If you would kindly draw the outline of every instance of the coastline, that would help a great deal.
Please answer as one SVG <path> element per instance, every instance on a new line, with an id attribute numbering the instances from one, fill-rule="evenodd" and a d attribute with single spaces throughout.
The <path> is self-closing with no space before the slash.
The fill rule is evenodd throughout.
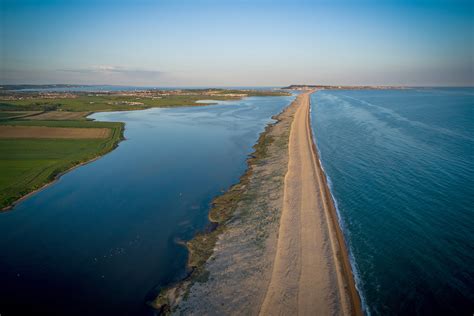
<path id="1" fill-rule="evenodd" d="M 309 112 L 309 95 L 312 91 L 298 96 L 278 117 L 277 122 L 269 125 L 261 135 L 254 148 L 265 148 L 265 155 L 253 155 L 248 162 L 248 169 L 239 183 L 215 200 L 220 202 L 221 197 L 225 203 L 211 209 L 209 219 L 215 223 L 217 211 L 229 211 L 215 224 L 213 232 L 202 233 L 188 243 L 189 255 L 188 266 L 191 272 L 185 279 L 163 290 L 150 305 L 163 314 L 179 314 L 234 313 L 256 315 L 263 315 L 283 313 L 326 313 L 352 315 L 362 315 L 360 300 L 356 287 L 343 234 L 339 224 L 337 215 L 312 134 Z M 315 169 L 309 174 L 319 185 L 320 200 L 309 202 L 324 205 L 319 211 L 296 210 L 303 215 L 296 214 L 299 224 L 287 220 L 294 217 L 285 205 L 287 196 L 292 150 L 290 146 L 291 133 L 297 129 L 304 131 L 306 144 L 311 155 L 308 165 Z M 294 243 L 301 233 L 307 234 L 308 229 L 321 231 L 322 237 L 316 240 L 309 238 Z M 265 138 L 274 133 L 278 128 L 285 131 L 280 133 L 279 145 L 275 147 L 276 141 L 265 144 Z M 303 243 L 306 250 L 282 255 L 281 249 L 300 249 Z M 305 227 L 305 222 L 311 222 L 315 216 L 319 218 L 319 226 Z M 329 261 L 313 265 L 314 253 L 323 261 L 328 257 Z M 281 164 L 286 161 L 282 169 L 272 169 L 272 164 Z M 320 243 L 324 249 L 311 248 Z M 274 272 L 283 267 L 283 273 Z M 302 179 L 297 178 L 298 187 Z M 236 187 L 239 194 L 233 193 Z M 287 240 L 291 243 L 282 246 Z M 256 242 L 262 235 L 264 239 Z M 283 160 L 274 160 L 281 156 Z M 207 249 L 202 253 L 202 246 Z M 320 287 L 321 281 L 326 286 Z M 270 172 L 275 178 L 269 177 Z"/>
<path id="2" fill-rule="evenodd" d="M 273 134 L 278 127 L 288 130 L 282 132 L 278 141 L 286 139 L 287 144 L 294 128 L 296 112 L 302 112 L 301 99 L 313 92 L 306 92 L 299 96 L 279 114 L 273 117 L 277 121 L 267 125 L 254 146 L 255 150 L 247 160 L 247 169 L 238 182 L 222 195 L 215 198 L 208 216 L 210 224 L 206 232 L 197 234 L 192 240 L 186 243 L 189 254 L 188 267 L 190 272 L 182 281 L 167 288 L 153 301 L 148 304 L 162 313 L 172 313 L 191 293 L 195 294 L 207 287 L 210 277 L 215 270 L 209 269 L 209 262 L 217 257 L 226 251 L 226 241 L 224 236 L 234 229 L 234 237 L 243 231 L 241 225 L 235 221 L 245 222 L 244 218 L 247 214 L 242 215 L 242 205 L 247 195 L 256 194 L 251 188 L 251 182 L 259 183 L 258 190 L 271 192 L 266 182 L 274 180 L 270 178 L 263 180 L 257 169 L 262 168 L 264 172 L 269 172 L 264 168 L 276 153 L 288 152 L 288 145 L 281 144 L 275 147 L 276 140 Z M 327 229 L 334 257 L 340 295 L 341 305 L 349 305 L 341 308 L 341 314 L 362 315 L 360 299 L 356 287 L 347 248 L 334 203 L 320 159 L 311 127 L 310 104 L 308 103 L 305 126 L 307 139 L 311 142 L 312 160 L 320 187 L 327 224 Z M 283 209 L 274 206 L 275 211 L 270 224 L 258 223 L 265 226 L 259 247 L 266 258 L 257 274 L 252 275 L 252 280 L 247 280 L 255 288 L 252 293 L 253 298 L 249 297 L 250 303 L 246 312 L 265 314 L 272 313 L 264 307 L 268 290 L 272 285 L 273 260 L 277 254 L 278 226 Z M 122 125 L 119 137 L 110 149 L 89 160 L 80 163 L 54 176 L 54 179 L 43 186 L 23 196 L 1 211 L 7 211 L 23 200 L 53 184 L 63 175 L 83 165 L 93 162 L 115 149 L 123 139 L 124 125 Z M 281 186 L 282 190 L 275 193 L 281 197 L 272 197 L 274 203 L 283 205 L 283 200 L 286 193 L 286 187 Z M 240 282 L 233 285 L 233 290 L 248 290 Z M 281 184 L 287 181 L 289 162 L 284 166 L 285 174 Z M 237 264 L 237 270 L 246 264 L 242 261 Z M 230 290 L 226 299 L 236 294 Z M 228 305 L 237 311 L 241 306 Z M 261 199 L 266 203 L 271 203 L 268 197 Z M 199 308 L 210 308 L 201 304 Z M 294 226 L 293 230 L 302 229 Z M 248 266 L 244 269 L 255 268 Z M 282 127 L 283 122 L 288 125 Z M 195 290 L 198 286 L 202 289 Z M 275 304 L 271 303 L 273 309 Z"/>
<path id="3" fill-rule="evenodd" d="M 313 314 L 362 315 L 360 304 L 341 231 L 335 216 L 335 210 L 319 160 L 313 138 L 310 122 L 310 95 L 316 90 L 312 89 L 301 94 L 296 101 L 299 105 L 292 124 L 289 142 L 289 156 L 288 171 L 285 177 L 284 204 L 280 222 L 278 243 L 271 280 L 260 311 L 259 315 L 288 314 Z"/>
<path id="4" fill-rule="evenodd" d="M 340 233 L 338 234 L 340 243 L 345 250 L 343 252 L 343 256 L 348 258 L 343 258 L 346 267 L 345 270 L 346 276 L 350 276 L 349 281 L 353 283 L 351 286 L 352 290 L 351 295 L 357 294 L 358 300 L 353 300 L 359 303 L 358 311 L 359 309 L 364 315 L 367 309 L 363 294 L 358 286 L 360 281 L 356 263 L 354 262 L 354 258 L 346 241 L 346 237 L 344 233 L 345 226 L 343 221 L 339 212 L 338 203 L 334 195 L 330 177 L 326 173 L 321 158 L 321 153 L 318 146 L 315 133 L 313 128 L 311 135 L 313 139 L 314 150 L 316 154 L 319 167 L 320 167 L 329 200 L 333 210 L 335 226 Z M 310 113 L 309 118 L 311 127 L 312 123 L 311 111 L 313 110 L 310 106 Z"/>
<path id="5" fill-rule="evenodd" d="M 311 140 L 313 153 L 315 157 L 315 164 L 319 170 L 320 180 L 323 184 L 322 187 L 324 195 L 333 227 L 340 249 L 341 261 L 343 269 L 342 273 L 348 286 L 348 290 L 350 297 L 351 308 L 355 315 L 363 315 L 363 309 L 360 295 L 356 286 L 354 271 L 352 269 L 351 262 L 349 254 L 349 250 L 346 244 L 344 234 L 342 230 L 336 206 L 327 180 L 327 176 L 322 166 L 318 148 L 317 148 L 315 136 L 311 127 L 311 116 L 309 111 L 308 118 L 308 123 L 309 129 L 308 133 Z"/>

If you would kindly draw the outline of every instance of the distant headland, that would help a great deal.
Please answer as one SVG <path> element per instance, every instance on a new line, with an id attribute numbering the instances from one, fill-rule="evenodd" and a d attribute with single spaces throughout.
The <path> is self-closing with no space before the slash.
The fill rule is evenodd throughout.
<path id="1" fill-rule="evenodd" d="M 367 90 L 382 89 L 408 89 L 411 87 L 403 86 L 390 86 L 368 85 L 357 86 L 347 85 L 309 85 L 293 84 L 286 87 L 282 87 L 281 89 L 292 90 L 311 90 L 315 89 L 336 90 Z"/>

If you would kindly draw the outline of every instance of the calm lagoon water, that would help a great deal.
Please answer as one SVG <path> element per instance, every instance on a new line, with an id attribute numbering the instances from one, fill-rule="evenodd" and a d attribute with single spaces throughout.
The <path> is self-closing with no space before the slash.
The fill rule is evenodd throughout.
<path id="1" fill-rule="evenodd" d="M 125 140 L 112 152 L 98 160 L 64 175 L 58 182 L 21 203 L 10 212 L 0 213 L 0 314 L 5 315 L 18 315 L 33 310 L 35 314 L 90 315 L 132 315 L 150 313 L 143 302 L 155 294 L 160 287 L 185 275 L 186 251 L 178 242 L 189 239 L 208 224 L 207 215 L 212 198 L 224 191 L 232 184 L 238 182 L 239 176 L 246 170 L 246 159 L 258 137 L 272 117 L 289 104 L 293 97 L 255 97 L 237 101 L 230 101 L 211 106 L 94 114 L 93 118 L 103 121 L 120 121 L 126 123 Z"/>
<path id="2" fill-rule="evenodd" d="M 474 311 L 474 89 L 423 89 L 391 91 L 320 91 L 312 96 L 312 121 L 323 166 L 329 178 L 357 273 L 357 283 L 362 295 L 367 314 L 378 315 L 471 315 Z"/>

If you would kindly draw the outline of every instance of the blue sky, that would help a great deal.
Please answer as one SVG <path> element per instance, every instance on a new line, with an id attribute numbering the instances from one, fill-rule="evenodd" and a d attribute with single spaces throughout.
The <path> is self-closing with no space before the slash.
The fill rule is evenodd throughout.
<path id="1" fill-rule="evenodd" d="M 276 86 L 294 83 L 343 84 L 422 85 L 474 85 L 473 71 L 474 57 L 474 6 L 472 1 L 456 0 L 406 1 L 358 1 L 354 0 L 312 1 L 204 1 L 76 0 L 51 1 L 25 0 L 1 0 L 0 31 L 1 56 L 0 65 L 0 83 L 63 83 L 168 86 L 184 85 L 189 86 L 248 86 L 253 85 Z"/>

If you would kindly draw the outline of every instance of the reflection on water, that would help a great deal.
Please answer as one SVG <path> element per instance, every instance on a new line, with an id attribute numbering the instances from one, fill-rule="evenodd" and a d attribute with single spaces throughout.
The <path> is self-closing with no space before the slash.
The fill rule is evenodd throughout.
<path id="1" fill-rule="evenodd" d="M 245 161 L 260 133 L 273 115 L 279 113 L 294 97 L 254 97 L 239 101 L 227 101 L 215 106 L 159 109 L 130 112 L 100 113 L 92 116 L 97 120 L 126 122 L 125 141 L 114 151 L 94 162 L 79 168 L 63 176 L 58 182 L 21 203 L 12 211 L 0 214 L 0 254 L 0 313 L 8 315 L 29 311 L 38 313 L 99 315 L 110 314 L 127 315 L 146 311 L 143 303 L 147 296 L 152 297 L 160 286 L 182 277 L 185 272 L 186 250 L 176 242 L 191 238 L 195 232 L 206 227 L 210 200 L 237 181 L 246 168 Z"/>

